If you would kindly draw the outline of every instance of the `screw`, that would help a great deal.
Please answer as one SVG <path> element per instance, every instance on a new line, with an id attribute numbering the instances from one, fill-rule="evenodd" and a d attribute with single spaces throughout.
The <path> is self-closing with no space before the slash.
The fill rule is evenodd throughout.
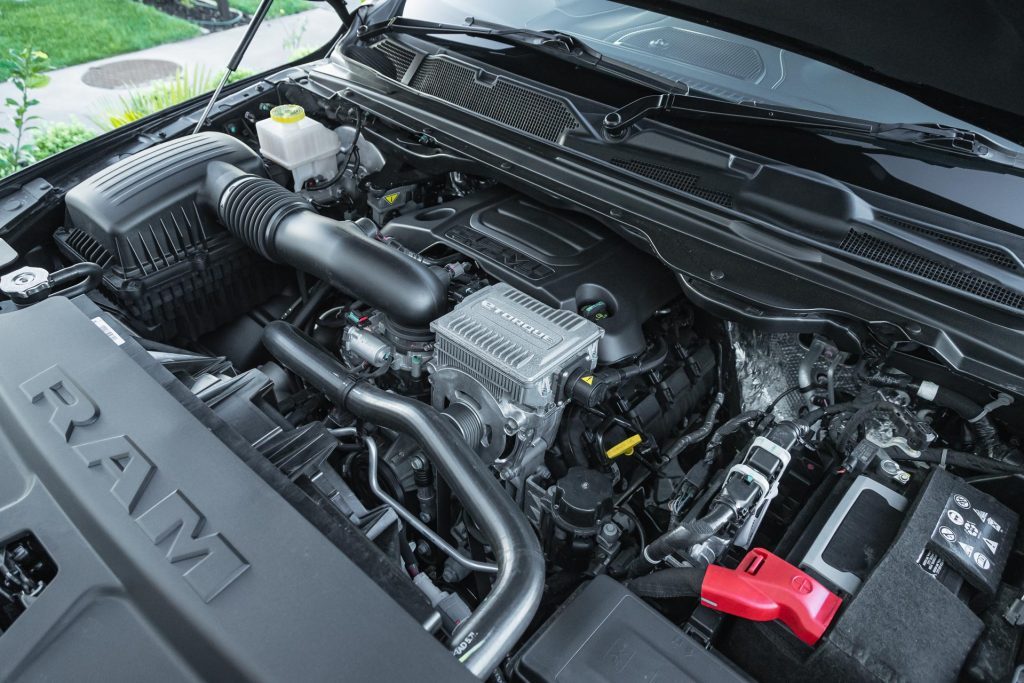
<path id="1" fill-rule="evenodd" d="M 716 269 L 710 272 L 710 276 L 712 280 L 717 281 L 724 279 L 725 273 L 721 270 Z"/>
<path id="2" fill-rule="evenodd" d="M 919 334 L 922 332 L 922 328 L 919 324 L 915 323 L 908 323 L 906 327 L 907 332 L 911 334 Z"/>

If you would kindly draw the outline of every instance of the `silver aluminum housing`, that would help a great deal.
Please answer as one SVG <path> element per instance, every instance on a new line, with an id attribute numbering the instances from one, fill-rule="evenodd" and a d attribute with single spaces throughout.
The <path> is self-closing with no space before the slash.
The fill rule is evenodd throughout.
<path id="1" fill-rule="evenodd" d="M 463 300 L 454 310 L 431 323 L 431 329 L 436 336 L 434 368 L 457 368 L 480 380 L 498 398 L 535 409 L 554 409 L 559 373 L 582 360 L 588 369 L 593 368 L 597 357 L 597 345 L 604 332 L 599 326 L 572 311 L 555 309 L 503 282 L 482 289 Z"/>
<path id="2" fill-rule="evenodd" d="M 555 309 L 502 282 L 485 288 L 467 297 L 449 313 L 430 324 L 435 336 L 434 355 L 430 365 L 433 404 L 454 414 L 453 406 L 458 404 L 459 424 L 467 424 L 467 415 L 481 427 L 462 431 L 484 435 L 472 444 L 482 456 L 493 463 L 504 479 L 520 483 L 543 461 L 543 454 L 552 443 L 564 405 L 558 394 L 563 375 L 574 369 L 591 370 L 596 364 L 598 343 L 604 332 L 599 326 L 572 311 Z M 509 449 L 507 438 L 515 438 L 515 444 Z"/>

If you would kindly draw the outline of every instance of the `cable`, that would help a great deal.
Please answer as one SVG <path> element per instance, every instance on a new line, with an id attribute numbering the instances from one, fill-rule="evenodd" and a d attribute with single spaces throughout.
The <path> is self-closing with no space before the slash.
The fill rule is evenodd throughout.
<path id="1" fill-rule="evenodd" d="M 993 474 L 970 477 L 965 479 L 966 482 L 972 484 L 976 484 L 1007 480 L 1010 479 L 1016 479 L 1024 481 L 1024 474 L 1018 473 L 1009 473 L 1007 474 Z"/>
<path id="2" fill-rule="evenodd" d="M 710 434 L 719 411 L 723 405 L 725 398 L 724 394 L 720 390 L 716 395 L 704 418 L 702 425 L 698 428 L 680 437 L 666 450 L 665 455 L 666 460 L 669 461 L 681 453 L 690 446 L 702 440 Z"/>
<path id="3" fill-rule="evenodd" d="M 641 548 L 645 548 L 647 545 L 646 535 L 644 531 L 638 515 L 628 507 L 623 506 L 617 510 L 628 516 L 635 524 L 639 538 Z"/>
<path id="4" fill-rule="evenodd" d="M 779 403 L 785 398 L 795 392 L 800 390 L 799 385 L 794 385 L 784 391 L 773 400 L 763 411 L 767 414 L 771 414 Z"/>
<path id="5" fill-rule="evenodd" d="M 310 184 L 304 189 L 314 191 L 325 189 L 337 182 L 343 177 L 353 156 L 356 151 L 358 142 L 363 128 L 363 118 L 361 110 L 356 108 L 356 129 L 351 143 L 342 161 L 339 165 L 339 169 L 336 175 L 330 179 L 317 183 Z M 355 173 L 359 170 L 357 165 Z"/>

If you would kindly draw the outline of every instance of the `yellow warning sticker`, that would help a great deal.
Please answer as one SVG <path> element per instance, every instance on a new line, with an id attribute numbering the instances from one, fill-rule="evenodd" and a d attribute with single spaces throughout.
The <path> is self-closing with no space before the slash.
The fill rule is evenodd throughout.
<path id="1" fill-rule="evenodd" d="M 384 196 L 384 198 L 388 204 L 394 204 L 400 195 L 400 193 L 392 193 Z"/>
<path id="2" fill-rule="evenodd" d="M 581 377 L 581 381 L 582 381 L 587 384 L 592 386 L 592 385 L 594 381 L 594 376 L 583 376 L 585 377 Z"/>

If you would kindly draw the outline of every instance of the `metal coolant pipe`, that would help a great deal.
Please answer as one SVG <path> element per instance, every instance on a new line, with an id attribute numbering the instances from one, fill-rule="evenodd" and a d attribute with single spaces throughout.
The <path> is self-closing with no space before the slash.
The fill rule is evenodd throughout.
<path id="1" fill-rule="evenodd" d="M 452 652 L 479 678 L 487 678 L 521 637 L 538 608 L 544 586 L 544 561 L 539 542 L 527 520 L 486 466 L 455 430 L 450 421 L 430 406 L 410 398 L 387 392 L 352 376 L 329 354 L 289 324 L 275 320 L 263 330 L 263 343 L 278 361 L 328 396 L 332 402 L 364 420 L 408 435 L 417 442 L 486 537 L 499 567 L 497 577 L 490 591 L 469 619 L 461 623 L 450 644 Z"/>

